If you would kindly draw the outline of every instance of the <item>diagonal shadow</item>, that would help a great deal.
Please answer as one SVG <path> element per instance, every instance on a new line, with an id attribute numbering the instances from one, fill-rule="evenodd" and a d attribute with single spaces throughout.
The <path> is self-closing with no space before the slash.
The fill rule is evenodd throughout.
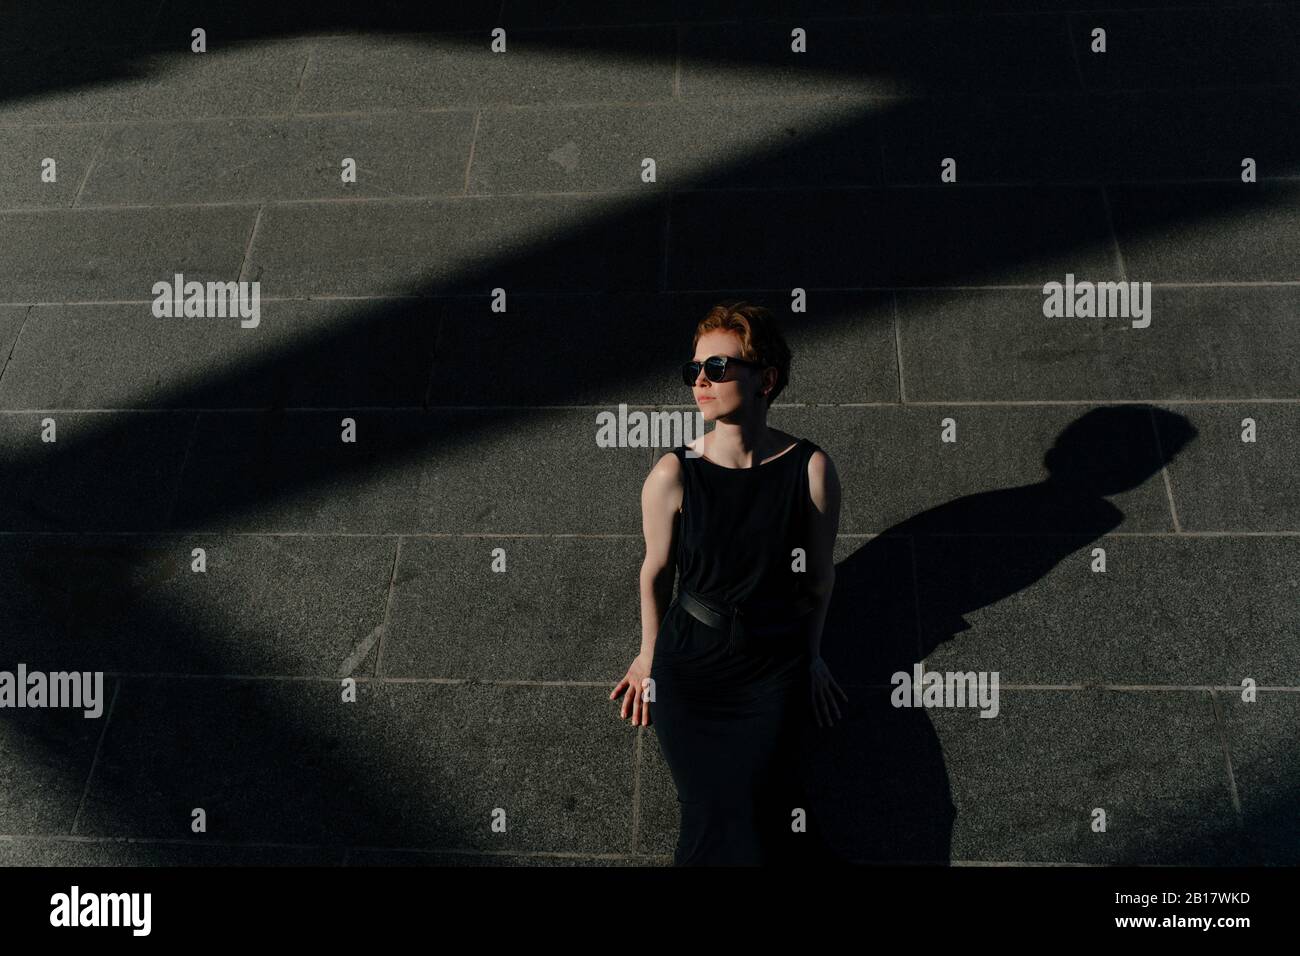
<path id="1" fill-rule="evenodd" d="M 358 309 L 347 325 L 302 341 L 213 381 L 196 379 L 168 394 L 159 404 L 169 407 L 202 408 L 245 405 L 272 409 L 260 417 L 252 439 L 221 431 L 222 424 L 208 419 L 214 452 L 184 482 L 173 514 L 147 507 L 127 489 L 141 477 L 140 465 L 121 461 L 120 454 L 140 433 L 120 423 L 94 428 L 55 471 L 36 455 L 18 456 L 4 463 L 4 486 L 18 492 L 6 518 L 14 530 L 163 530 L 216 527 L 274 499 L 352 482 L 425 458 L 434 447 L 442 460 L 469 454 L 484 435 L 518 426 L 526 416 L 510 408 L 473 414 L 395 413 L 368 453 L 348 462 L 340 459 L 331 435 L 303 438 L 283 406 L 306 394 L 314 372 L 335 367 L 344 356 L 355 365 L 375 358 L 375 366 L 353 375 L 368 384 L 381 379 L 393 355 L 404 357 L 402 386 L 387 400 L 398 406 L 422 405 L 420 371 L 434 365 L 437 388 L 454 398 L 467 383 L 433 364 L 437 335 L 408 304 L 368 304 Z M 245 690 L 252 736 L 272 725 L 281 731 L 252 754 L 228 754 L 245 767 L 238 790 L 257 778 L 282 779 L 303 811 L 299 826 L 286 828 L 307 841 L 341 846 L 386 840 L 382 826 L 377 838 L 373 821 L 387 819 L 392 804 L 419 806 L 454 823 L 435 834 L 433 842 L 451 843 L 471 830 L 458 828 L 454 801 L 440 800 L 419 781 L 392 777 L 403 762 L 398 745 L 370 746 L 346 742 L 346 731 L 318 737 L 318 730 L 338 708 L 324 698 L 305 716 L 301 699 L 258 687 Z M 878 145 L 884 130 L 933 120 L 935 104 L 905 104 L 859 115 L 824 132 L 801 136 L 765 158 L 738 160 L 690 184 L 702 193 L 661 197 L 547 237 L 520 255 L 486 262 L 442 282 L 417 284 L 400 291 L 426 297 L 475 296 L 500 283 L 539 295 L 564 290 L 564 278 L 576 274 L 574 263 L 598 262 L 601 251 L 627 246 L 623 236 L 648 229 L 656 236 L 664 214 L 671 210 L 674 224 L 708 215 L 712 192 L 767 182 L 803 184 L 792 171 L 823 168 L 830 158 Z M 998 229 L 995 243 L 986 234 L 973 239 L 950 238 L 950 260 L 914 256 L 916 248 L 933 240 L 933 218 L 916 225 L 908 217 L 918 208 L 884 192 L 873 209 L 882 215 L 844 246 L 881 249 L 884 236 L 899 240 L 895 252 L 885 251 L 861 284 L 886 288 L 930 284 L 960 284 L 1042 263 L 1046 256 L 1072 256 L 1077 248 L 1108 243 L 1109 236 L 1100 217 L 1052 236 L 1024 228 L 1028 218 L 1011 213 Z M 634 364 L 658 369 L 670 367 L 705 296 L 659 293 L 643 281 L 621 284 L 626 275 L 612 274 L 580 288 L 598 294 L 630 288 L 651 324 L 653 344 L 647 356 L 645 327 L 611 328 L 603 339 L 613 360 L 597 371 L 612 386 L 619 380 L 612 370 Z M 673 288 L 697 286 L 697 277 L 720 276 L 717 286 L 748 287 L 765 277 L 781 280 L 801 274 L 832 279 L 845 261 L 821 247 L 803 251 L 768 235 L 762 255 L 711 250 L 713 258 L 689 263 L 684 253 L 667 265 Z M 93 552 L 75 549 L 44 553 L 46 591 L 36 590 L 36 617 L 59 601 L 55 618 L 36 625 L 46 631 L 73 630 L 71 609 L 92 610 L 134 578 L 115 561 L 96 572 Z M 958 61 L 933 56 L 934 48 L 950 54 L 951 46 L 929 45 L 923 30 L 891 60 L 902 78 L 921 88 L 941 89 L 956 76 L 967 75 L 978 92 L 985 65 L 977 55 Z M 1222 191 L 1193 209 L 1172 204 L 1146 206 L 1128 228 L 1135 234 L 1161 234 L 1220 216 L 1267 208 L 1271 198 Z M 522 347 L 511 353 L 492 352 L 502 379 L 528 382 L 527 393 L 536 405 L 572 402 L 574 377 L 580 374 L 590 380 L 594 369 L 557 355 L 553 374 L 540 380 L 530 374 L 536 353 Z M 1276 156 L 1291 147 L 1293 134 L 1282 120 L 1262 127 L 1251 125 L 1258 117 L 1226 106 L 1204 128 L 1217 128 L 1226 141 L 1248 134 Z M 1065 144 L 1078 129 L 1065 116 L 1044 109 L 1007 133 L 1020 148 L 1005 151 L 1032 158 L 1044 143 Z M 186 623 L 144 599 L 127 598 L 131 619 L 140 622 L 140 634 L 179 631 Z M 133 780 L 128 759 L 116 764 L 110 751 L 101 765 L 105 789 L 126 795 L 143 787 L 165 788 L 170 780 Z M 225 673 L 227 659 L 197 642 L 186 649 L 177 673 Z M 61 717 L 24 716 L 31 740 L 54 740 L 70 746 Z M 112 71 L 93 76 L 43 78 L 28 94 L 112 78 Z M 978 136 L 980 124 L 955 104 L 939 105 L 940 116 Z M 387 352 L 376 354 L 368 347 L 392 325 L 404 330 Z M 222 762 L 197 751 L 187 766 L 197 777 Z M 1108 139 L 1090 159 L 1103 174 L 1123 152 L 1107 153 Z M 1017 555 L 1029 568 L 1052 566 L 1052 553 Z M 811 315 L 804 326 L 834 336 L 839 329 L 830 322 Z M 472 367 L 481 354 L 461 339 L 460 367 Z M 446 305 L 440 327 L 454 327 L 453 306 L 467 300 L 437 300 Z M 349 22 L 343 14 L 326 28 L 373 27 L 372 21 Z M 891 858 L 870 845 L 851 854 L 860 859 Z M 1095 492 L 1084 499 L 1063 498 L 1057 502 L 1099 508 Z M 410 842 L 410 830 L 388 829 L 386 838 Z M 968 214 L 979 217 L 997 204 L 974 202 Z M 806 219 L 812 223 L 830 210 L 816 203 Z M 86 493 L 87 499 L 69 510 L 69 491 Z M 245 833 L 263 832 L 265 821 L 249 819 Z M 951 528 L 950 511 L 927 527 Z M 185 820 L 187 808 L 177 804 L 168 818 Z M 1009 513 L 1018 514 L 1023 501 L 1012 492 Z M 140 649 L 117 648 L 121 660 L 136 657 Z M 1055 129 L 1029 124 L 1056 115 Z M 108 799 L 98 811 L 111 820 L 115 810 Z M 896 533 L 925 534 L 924 522 Z M 284 774 L 287 753 L 296 755 L 292 774 Z M 243 807 L 255 819 L 260 805 L 254 800 Z M 133 53 L 110 62 L 124 69 Z M 901 620 L 895 638 L 909 633 L 909 625 Z M 376 793 L 368 787 L 376 779 L 388 785 Z M 1159 145 L 1158 130 L 1146 143 L 1153 150 Z M 867 547 L 863 563 L 880 562 Z M 1085 520 L 1086 534 L 1103 533 Z M 382 30 L 397 29 L 396 21 L 383 21 Z M 164 734 L 156 745 L 176 747 Z M 932 214 L 945 207 L 927 199 Z M 994 588 L 985 598 L 1013 592 Z M 923 609 L 934 596 L 921 591 Z M 920 778 L 938 779 L 933 767 Z M 76 484 L 57 486 L 71 474 Z M 1078 518 L 1066 509 L 1055 517 Z M 318 404 L 333 404 L 327 393 Z M 1070 199 L 1091 191 L 1081 187 Z M 1155 467 L 1149 454 L 1143 467 Z M 996 82 L 982 92 L 998 91 Z M 845 577 L 853 577 L 851 560 Z"/>

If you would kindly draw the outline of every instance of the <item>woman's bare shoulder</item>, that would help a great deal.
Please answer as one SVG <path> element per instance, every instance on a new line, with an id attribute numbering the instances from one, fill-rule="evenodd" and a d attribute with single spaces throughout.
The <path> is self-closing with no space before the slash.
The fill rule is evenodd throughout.
<path id="1" fill-rule="evenodd" d="M 809 456 L 807 464 L 807 473 L 810 499 L 820 508 L 824 508 L 828 500 L 838 500 L 840 492 L 840 482 L 834 463 L 830 456 L 818 445 Z"/>
<path id="2" fill-rule="evenodd" d="M 646 480 L 647 485 L 658 484 L 667 487 L 680 486 L 682 475 L 682 463 L 675 449 L 669 450 L 660 456 L 652 468 Z"/>
<path id="3" fill-rule="evenodd" d="M 646 477 L 643 487 L 643 496 L 648 499 L 655 498 L 674 510 L 680 510 L 684 492 L 684 486 L 682 462 L 674 450 L 661 455 Z"/>
<path id="4" fill-rule="evenodd" d="M 808 456 L 808 466 L 810 474 L 815 473 L 819 475 L 828 474 L 833 474 L 835 469 L 834 463 L 828 452 L 816 443 L 809 441 L 812 448 L 811 452 Z"/>

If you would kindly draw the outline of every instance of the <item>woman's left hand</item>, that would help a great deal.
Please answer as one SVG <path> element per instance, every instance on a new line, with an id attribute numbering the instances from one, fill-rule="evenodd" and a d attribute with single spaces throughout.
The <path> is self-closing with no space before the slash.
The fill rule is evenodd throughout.
<path id="1" fill-rule="evenodd" d="M 833 725 L 832 713 L 835 719 L 843 719 L 835 696 L 837 692 L 847 703 L 848 697 L 835 680 L 824 660 L 818 655 L 810 661 L 809 669 L 813 712 L 819 727 Z"/>

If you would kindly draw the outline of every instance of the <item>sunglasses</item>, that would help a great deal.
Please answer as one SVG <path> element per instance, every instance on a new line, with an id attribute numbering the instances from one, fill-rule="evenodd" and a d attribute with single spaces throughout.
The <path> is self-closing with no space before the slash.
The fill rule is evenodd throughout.
<path id="1" fill-rule="evenodd" d="M 760 368 L 764 367 L 762 363 L 731 356 L 712 356 L 702 361 L 688 361 L 681 368 L 683 379 L 687 386 L 694 387 L 699 375 L 702 367 L 706 376 L 711 382 L 720 382 L 724 380 L 729 366 L 744 366 Z"/>

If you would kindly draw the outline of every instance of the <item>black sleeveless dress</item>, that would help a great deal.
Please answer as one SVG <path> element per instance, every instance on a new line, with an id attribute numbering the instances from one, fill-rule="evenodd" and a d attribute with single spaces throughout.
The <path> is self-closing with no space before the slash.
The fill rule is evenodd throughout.
<path id="1" fill-rule="evenodd" d="M 699 457 L 688 457 L 684 446 L 672 450 L 682 463 L 685 490 L 677 542 L 678 593 L 666 612 L 655 643 L 651 672 L 655 687 L 650 721 L 676 786 L 682 817 L 673 865 L 804 865 L 834 862 L 806 802 L 798 765 L 799 740 L 811 715 L 807 616 L 785 620 L 781 612 L 806 597 L 807 574 L 797 570 L 795 547 L 808 551 L 808 461 L 819 446 L 804 438 L 766 464 L 733 470 Z M 732 647 L 728 632 L 697 620 L 678 603 L 683 588 L 714 604 L 740 605 L 745 616 L 763 620 L 765 630 L 778 636 L 755 646 Z M 805 833 L 792 828 L 793 809 L 802 807 L 807 815 Z"/>

